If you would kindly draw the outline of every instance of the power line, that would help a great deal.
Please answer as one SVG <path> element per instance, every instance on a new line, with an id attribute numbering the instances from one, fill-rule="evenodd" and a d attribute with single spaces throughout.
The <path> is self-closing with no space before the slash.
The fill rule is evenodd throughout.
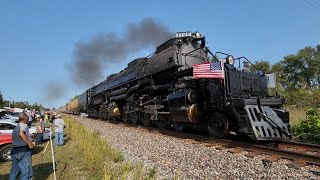
<path id="1" fill-rule="evenodd" d="M 314 8 L 315 11 L 320 14 L 320 9 L 316 6 L 310 2 L 306 0 L 302 0 L 305 2 L 310 6 L 313 8 Z"/>

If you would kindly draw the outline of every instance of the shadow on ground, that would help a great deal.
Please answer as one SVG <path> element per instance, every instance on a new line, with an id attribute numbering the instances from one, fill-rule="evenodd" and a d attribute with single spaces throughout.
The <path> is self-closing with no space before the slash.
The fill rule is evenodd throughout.
<path id="1" fill-rule="evenodd" d="M 44 147 L 40 146 L 36 146 L 32 151 L 33 156 L 35 154 L 41 153 L 44 149 Z"/>
<path id="2" fill-rule="evenodd" d="M 67 135 L 65 135 L 64 138 L 64 144 L 68 143 L 69 140 L 71 140 L 71 137 Z"/>
<path id="3" fill-rule="evenodd" d="M 50 161 L 50 163 L 45 163 L 37 165 L 34 165 L 33 167 L 34 175 L 34 179 L 32 180 L 39 180 L 48 179 L 49 177 L 53 172 L 53 165 Z"/>
<path id="4" fill-rule="evenodd" d="M 33 180 L 39 180 L 48 179 L 49 177 L 53 172 L 53 168 L 52 163 L 42 163 L 44 164 L 39 164 L 38 168 L 36 170 L 37 165 L 35 165 L 33 166 L 34 176 Z M 6 174 L 2 176 L 1 175 L 0 179 L 9 179 L 9 174 Z M 17 178 L 20 179 L 20 178 L 21 177 Z"/>

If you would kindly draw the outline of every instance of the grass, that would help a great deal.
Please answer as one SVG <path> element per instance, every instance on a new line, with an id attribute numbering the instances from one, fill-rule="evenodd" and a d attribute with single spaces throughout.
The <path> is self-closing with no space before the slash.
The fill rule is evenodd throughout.
<path id="1" fill-rule="evenodd" d="M 76 148 L 76 143 L 72 139 L 67 129 L 65 136 L 65 146 L 55 148 L 55 160 L 57 163 L 57 168 L 56 173 L 57 179 L 77 179 L 89 177 L 87 168 L 83 165 L 85 160 L 80 156 L 81 152 L 80 150 Z M 44 179 L 53 179 L 53 169 L 51 152 L 50 143 L 47 149 L 44 153 L 45 146 L 47 145 L 47 141 L 34 149 L 32 159 L 33 169 L 35 172 L 35 179 L 43 180 Z M 9 162 L 0 162 L 0 179 L 8 179 L 11 167 L 11 161 Z"/>
<path id="2" fill-rule="evenodd" d="M 298 124 L 306 119 L 306 116 L 307 108 L 303 108 L 291 107 L 289 106 L 284 108 L 289 111 L 290 121 L 290 125 L 293 126 L 297 124 Z"/>
<path id="3" fill-rule="evenodd" d="M 55 158 L 57 162 L 57 179 L 66 179 L 70 180 L 75 179 L 155 179 L 157 168 L 152 168 L 148 169 L 143 167 L 143 165 L 124 161 L 123 155 L 117 150 L 111 147 L 104 139 L 100 138 L 99 133 L 87 129 L 70 117 L 64 117 L 66 125 L 65 134 L 65 145 L 55 149 L 56 151 Z M 37 164 L 39 166 L 36 171 L 35 179 L 53 179 L 53 173 L 51 153 L 49 148 L 44 154 L 42 153 L 46 143 L 44 143 L 34 149 L 33 156 L 33 169 L 36 169 Z M 11 162 L 0 162 L 0 179 L 8 179 L 11 166 Z"/>
<path id="4" fill-rule="evenodd" d="M 138 164 L 125 162 L 122 154 L 117 150 L 111 147 L 105 140 L 100 137 L 99 132 L 91 131 L 87 130 L 86 128 L 69 117 L 65 117 L 65 121 L 69 124 L 70 133 L 77 145 L 77 148 L 80 149 L 84 158 L 84 164 L 88 169 L 93 180 L 94 179 L 126 179 L 129 177 L 132 179 L 153 179 L 156 173 L 156 168 L 144 169 L 142 164 Z"/>

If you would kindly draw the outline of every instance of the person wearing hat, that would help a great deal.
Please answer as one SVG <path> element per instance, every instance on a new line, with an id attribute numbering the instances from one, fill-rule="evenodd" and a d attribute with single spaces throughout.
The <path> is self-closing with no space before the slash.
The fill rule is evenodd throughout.
<path id="1" fill-rule="evenodd" d="M 65 124 L 63 119 L 62 119 L 60 114 L 57 114 L 57 120 L 56 118 L 53 122 L 54 127 L 55 125 L 55 144 L 58 146 L 63 146 L 64 144 L 64 130 Z"/>

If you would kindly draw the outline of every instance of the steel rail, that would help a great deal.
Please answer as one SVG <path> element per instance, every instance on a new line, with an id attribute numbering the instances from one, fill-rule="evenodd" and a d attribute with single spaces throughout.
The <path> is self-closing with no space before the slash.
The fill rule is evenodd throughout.
<path id="1" fill-rule="evenodd" d="M 314 144 L 304 143 L 300 142 L 286 141 L 282 141 L 278 143 L 278 146 L 284 146 L 296 148 L 306 148 L 313 151 L 320 152 L 320 145 Z"/>

